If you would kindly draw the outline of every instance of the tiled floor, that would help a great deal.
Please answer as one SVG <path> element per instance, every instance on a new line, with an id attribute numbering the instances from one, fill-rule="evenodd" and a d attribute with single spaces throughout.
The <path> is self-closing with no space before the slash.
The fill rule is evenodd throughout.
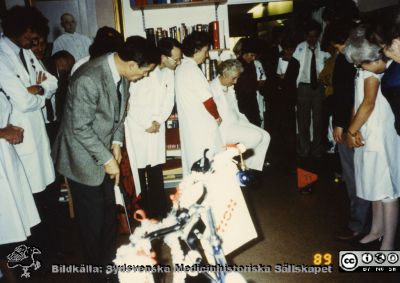
<path id="1" fill-rule="evenodd" d="M 333 272 L 326 274 L 315 274 L 277 273 L 273 271 L 265 273 L 244 273 L 245 278 L 251 283 L 282 282 L 371 282 L 400 282 L 400 273 L 392 274 L 342 273 L 338 273 L 338 258 L 340 250 L 351 250 L 352 246 L 347 243 L 335 241 L 332 234 L 346 223 L 348 212 L 348 201 L 344 186 L 333 182 L 330 158 L 325 157 L 319 164 L 314 164 L 320 173 L 314 192 L 310 195 L 302 195 L 297 192 L 295 176 L 282 171 L 273 166 L 267 169 L 262 176 L 262 182 L 253 188 L 248 188 L 244 190 L 249 206 L 259 231 L 259 238 L 228 257 L 231 262 L 237 264 L 261 264 L 274 266 L 282 263 L 312 265 L 314 254 L 331 254 L 333 264 Z M 75 253 L 66 259 L 60 260 L 53 259 L 51 263 L 80 263 L 80 257 L 78 235 L 74 221 L 66 221 L 63 237 L 67 243 L 68 249 Z M 48 275 L 40 276 L 36 274 L 32 280 L 21 280 L 21 282 L 38 282 L 42 283 L 61 282 L 87 283 L 87 278 L 83 275 Z M 126 241 L 126 237 L 121 237 L 121 241 Z M 398 239 L 397 246 L 399 250 L 400 241 Z"/>

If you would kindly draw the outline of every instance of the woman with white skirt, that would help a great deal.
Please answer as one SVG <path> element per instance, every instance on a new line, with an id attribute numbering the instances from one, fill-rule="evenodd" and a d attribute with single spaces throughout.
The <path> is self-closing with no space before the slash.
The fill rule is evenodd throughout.
<path id="1" fill-rule="evenodd" d="M 204 63 L 208 56 L 208 52 L 210 43 L 208 34 L 204 32 L 193 32 L 185 38 L 182 44 L 182 49 L 184 56 L 181 65 L 178 66 L 175 72 L 175 87 L 176 101 L 179 123 L 180 138 L 182 153 L 182 167 L 184 176 L 190 174 L 193 163 L 204 157 L 204 151 L 208 148 L 207 157 L 212 158 L 215 154 L 224 149 L 218 129 L 221 119 L 211 93 L 210 87 L 208 82 L 198 65 Z"/>
<path id="2" fill-rule="evenodd" d="M 218 70 L 219 76 L 214 79 L 210 84 L 214 100 L 216 104 L 222 120 L 222 122 L 219 128 L 224 144 L 241 143 L 246 146 L 247 149 L 251 149 L 255 152 L 246 161 L 246 165 L 251 169 L 262 171 L 266 154 L 270 141 L 270 136 L 265 130 L 250 123 L 244 114 L 240 113 L 235 92 L 233 86 L 237 81 L 243 69 L 240 61 L 231 59 L 223 62 L 218 66 Z"/>
<path id="3" fill-rule="evenodd" d="M 345 55 L 348 60 L 360 67 L 356 76 L 355 87 L 355 103 L 354 108 L 356 112 L 347 133 L 347 144 L 355 149 L 354 159 L 355 163 L 355 175 L 357 196 L 372 202 L 373 216 L 371 230 L 360 242 L 364 248 L 373 247 L 375 243 L 379 243 L 384 235 L 380 248 L 382 250 L 393 250 L 397 225 L 398 209 L 398 198 L 400 194 L 400 167 L 398 163 L 400 156 L 400 140 L 393 126 L 394 122 L 394 116 L 389 104 L 382 94 L 380 88 L 381 73 L 385 71 L 386 65 L 379 46 L 369 43 L 365 38 L 365 27 L 359 25 L 350 35 L 346 43 Z"/>
<path id="4" fill-rule="evenodd" d="M 31 235 L 31 228 L 39 223 L 40 219 L 38 214 L 30 187 L 21 162 L 12 144 L 18 144 L 22 142 L 23 136 L 23 129 L 9 124 L 9 118 L 11 111 L 11 105 L 5 95 L 0 90 L 0 232 L 0 261 L 2 270 L 7 274 L 5 266 L 5 259 L 8 254 L 12 252 L 17 243 L 24 241 Z"/>

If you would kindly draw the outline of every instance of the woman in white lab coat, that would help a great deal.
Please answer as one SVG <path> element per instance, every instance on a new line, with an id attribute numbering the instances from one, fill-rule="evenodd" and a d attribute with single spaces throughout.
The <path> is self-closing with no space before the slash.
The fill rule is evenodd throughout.
<path id="1" fill-rule="evenodd" d="M 251 169 L 262 171 L 266 154 L 270 141 L 270 136 L 265 130 L 250 123 L 244 114 L 240 113 L 235 92 L 233 87 L 243 70 L 241 63 L 237 60 L 226 60 L 218 65 L 218 70 L 219 76 L 214 79 L 210 84 L 214 99 L 222 119 L 222 122 L 219 128 L 222 136 L 223 142 L 227 144 L 238 143 L 244 144 L 246 148 L 254 151 L 252 155 L 246 160 L 246 165 Z"/>
<path id="2" fill-rule="evenodd" d="M 30 228 L 37 225 L 40 221 L 28 180 L 22 165 L 12 144 L 17 144 L 22 142 L 23 138 L 23 129 L 9 124 L 9 118 L 11 111 L 11 105 L 6 97 L 4 93 L 0 92 L 0 232 L 0 260 L 4 260 L 8 253 L 12 252 L 15 245 L 12 243 L 24 242 L 31 233 Z"/>
<path id="3" fill-rule="evenodd" d="M 349 61 L 361 67 L 356 75 L 355 88 L 355 114 L 348 129 L 346 139 L 349 146 L 355 148 L 354 160 L 355 164 L 355 175 L 357 196 L 373 202 L 372 207 L 373 216 L 371 230 L 360 242 L 366 248 L 373 243 L 379 243 L 382 236 L 381 250 L 393 250 L 398 220 L 398 198 L 400 194 L 400 167 L 398 161 L 400 157 L 400 140 L 394 128 L 394 115 L 387 100 L 383 96 L 380 89 L 380 77 L 387 67 L 381 52 L 381 47 L 370 43 L 365 38 L 365 26 L 358 26 L 350 35 L 346 43 L 345 55 Z"/>
<path id="4" fill-rule="evenodd" d="M 176 101 L 178 113 L 180 136 L 182 155 L 182 163 L 184 176 L 189 174 L 193 163 L 203 157 L 204 149 L 209 149 L 208 157 L 212 157 L 216 152 L 221 151 L 223 146 L 220 135 L 218 130 L 218 126 L 221 121 L 215 104 L 212 97 L 212 93 L 208 81 L 197 65 L 204 63 L 208 56 L 209 44 L 209 35 L 204 32 L 194 32 L 186 37 L 183 42 L 183 52 L 185 56 L 181 65 L 176 69 L 175 79 Z"/>
<path id="5" fill-rule="evenodd" d="M 24 129 L 24 142 L 14 146 L 22 163 L 27 176 L 29 176 L 29 183 L 33 193 L 37 193 L 43 191 L 46 187 L 54 181 L 54 168 L 52 160 L 50 156 L 50 146 L 41 109 L 45 104 L 45 99 L 50 98 L 55 92 L 57 88 L 57 79 L 49 73 L 44 71 L 42 67 L 31 50 L 22 48 L 3 35 L 0 39 L 0 83 L 4 92 L 9 98 L 13 108 L 9 122 Z M 21 60 L 18 55 L 21 49 L 23 52 L 28 71 L 24 67 Z M 29 87 L 39 90 L 42 95 L 29 93 Z"/>

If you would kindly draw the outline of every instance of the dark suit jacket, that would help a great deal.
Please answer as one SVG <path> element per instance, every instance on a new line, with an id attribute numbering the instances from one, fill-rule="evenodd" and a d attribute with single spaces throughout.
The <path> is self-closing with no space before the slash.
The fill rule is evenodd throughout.
<path id="1" fill-rule="evenodd" d="M 296 82 L 298 75 L 300 67 L 298 60 L 293 57 L 289 60 L 288 66 L 283 79 L 278 78 L 278 85 L 279 89 L 281 89 L 282 94 L 287 96 L 293 99 L 293 102 L 296 103 L 297 95 L 296 97 L 297 91 L 297 86 Z"/>
<path id="2" fill-rule="evenodd" d="M 334 105 L 333 110 L 333 126 L 342 128 L 346 131 L 350 124 L 350 122 L 354 105 L 354 97 L 355 87 L 354 83 L 356 71 L 356 69 L 352 64 L 348 62 L 343 54 L 338 54 L 336 59 L 335 66 L 333 72 L 332 82 L 333 90 L 333 101 Z"/>
<path id="3" fill-rule="evenodd" d="M 238 102 L 239 111 L 247 117 L 250 122 L 258 126 L 260 125 L 260 118 L 257 97 L 258 83 L 256 69 L 254 62 L 246 63 L 243 59 L 239 59 L 243 66 L 244 70 L 240 76 L 237 82 L 234 87 L 236 95 Z"/>
<path id="4" fill-rule="evenodd" d="M 393 61 L 389 67 L 385 72 L 381 80 L 381 87 L 382 93 L 388 101 L 394 114 L 395 118 L 395 128 L 398 135 L 400 135 L 400 64 L 394 61 Z"/>
<path id="5" fill-rule="evenodd" d="M 127 79 L 123 78 L 122 85 L 122 91 L 121 112 L 119 105 L 117 91 L 108 62 L 108 54 L 87 63 L 77 70 L 71 79 L 67 94 L 62 122 L 53 149 L 52 155 L 59 173 L 79 183 L 91 186 L 98 186 L 103 182 L 105 175 L 103 165 L 109 160 L 113 158 L 110 148 L 113 141 L 124 142 L 124 121 L 126 114 L 126 107 L 129 96 Z"/>

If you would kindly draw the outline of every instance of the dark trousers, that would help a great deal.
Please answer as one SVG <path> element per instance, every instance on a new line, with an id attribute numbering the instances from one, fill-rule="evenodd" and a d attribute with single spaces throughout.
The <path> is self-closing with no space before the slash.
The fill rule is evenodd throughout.
<path id="1" fill-rule="evenodd" d="M 342 173 L 343 179 L 346 185 L 348 195 L 350 202 L 350 219 L 348 224 L 348 228 L 355 232 L 364 233 L 369 232 L 368 221 L 369 213 L 371 205 L 371 202 L 357 197 L 356 192 L 355 174 L 354 161 L 354 149 L 350 148 L 346 145 L 342 144 L 338 144 L 339 155 L 342 167 Z"/>
<path id="2" fill-rule="evenodd" d="M 117 221 L 116 215 L 117 210 L 114 192 L 114 183 L 107 175 L 102 184 L 98 186 L 90 186 L 78 183 L 68 179 L 71 190 L 75 213 L 79 227 L 84 254 L 86 262 L 90 264 L 107 264 L 112 262 L 116 255 Z"/>
<path id="3" fill-rule="evenodd" d="M 33 194 L 34 200 L 42 222 L 32 228 L 32 235 L 28 241 L 30 244 L 34 245 L 40 249 L 42 253 L 41 257 L 46 258 L 52 254 L 60 251 L 60 246 L 59 224 L 58 224 L 62 215 L 62 208 L 58 200 L 59 194 L 59 187 L 57 187 L 57 183 L 56 181 L 51 184 L 42 192 Z"/>
<path id="4" fill-rule="evenodd" d="M 161 218 L 165 217 L 168 211 L 168 204 L 167 199 L 164 188 L 164 183 L 162 169 L 162 165 L 158 165 L 154 166 L 148 166 L 144 168 L 139 169 L 139 176 L 141 188 L 142 204 L 147 216 L 151 218 Z"/>
<path id="5" fill-rule="evenodd" d="M 323 116 L 323 103 L 325 99 L 324 91 L 322 86 L 319 86 L 315 89 L 311 88 L 311 84 L 300 83 L 298 87 L 297 109 L 298 135 L 298 148 L 297 152 L 300 157 L 306 157 L 310 154 L 316 157 L 320 157 L 323 151 L 322 140 Z M 311 141 L 310 132 L 311 116 L 312 114 L 312 122 L 313 132 L 312 143 Z"/>
<path id="6" fill-rule="evenodd" d="M 50 146 L 52 147 L 54 142 L 59 128 L 59 124 L 58 121 L 56 121 L 49 123 L 45 124 L 46 126 L 46 131 L 49 138 Z"/>

